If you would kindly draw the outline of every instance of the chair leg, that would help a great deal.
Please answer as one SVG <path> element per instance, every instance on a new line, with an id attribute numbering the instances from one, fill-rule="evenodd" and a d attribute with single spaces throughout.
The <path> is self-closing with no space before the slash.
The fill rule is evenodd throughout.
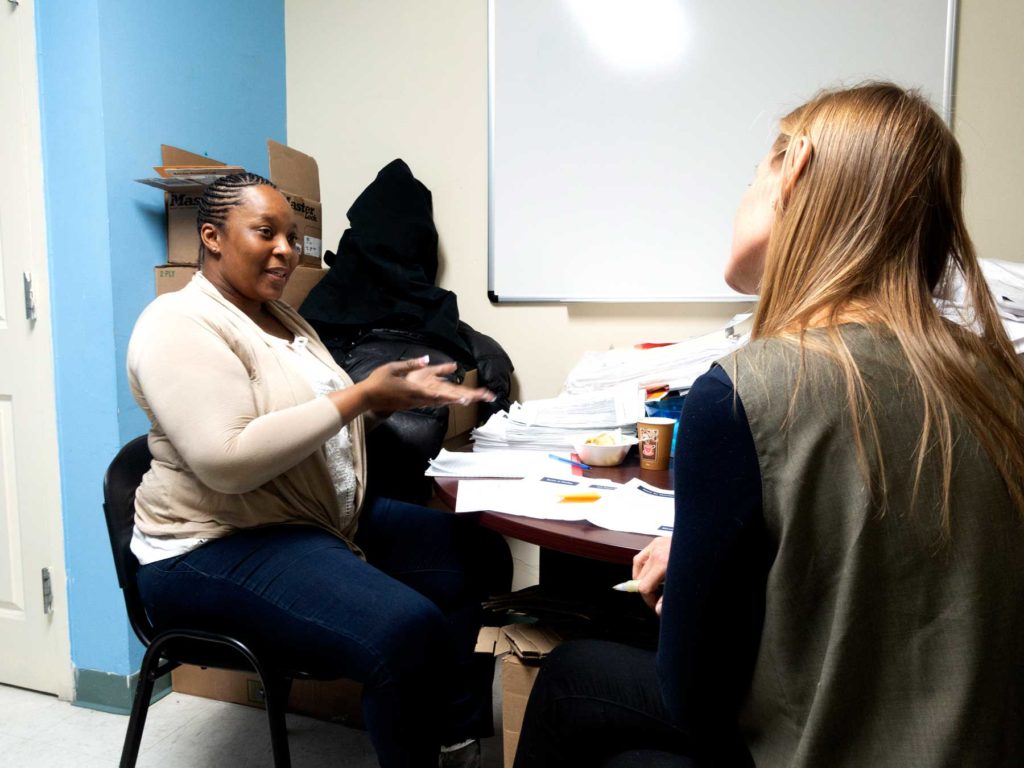
<path id="1" fill-rule="evenodd" d="M 158 667 L 160 659 L 160 649 L 151 647 L 147 650 L 142 663 L 120 761 L 119 768 L 134 768 L 136 763 L 155 681 L 155 673 Z"/>
<path id="2" fill-rule="evenodd" d="M 261 673 L 265 696 L 265 705 L 270 730 L 271 742 L 275 768 L 291 768 L 290 753 L 285 714 L 292 680 L 278 675 Z"/>

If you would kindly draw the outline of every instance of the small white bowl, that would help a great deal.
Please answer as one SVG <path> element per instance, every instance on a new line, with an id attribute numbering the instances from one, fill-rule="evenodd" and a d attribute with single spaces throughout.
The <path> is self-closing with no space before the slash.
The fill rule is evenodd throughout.
<path id="1" fill-rule="evenodd" d="M 574 444 L 574 449 L 581 462 L 589 465 L 605 467 L 618 465 L 624 460 L 630 448 L 638 442 L 637 437 L 627 436 L 619 436 L 617 444 L 607 445 L 586 444 L 581 440 Z"/>

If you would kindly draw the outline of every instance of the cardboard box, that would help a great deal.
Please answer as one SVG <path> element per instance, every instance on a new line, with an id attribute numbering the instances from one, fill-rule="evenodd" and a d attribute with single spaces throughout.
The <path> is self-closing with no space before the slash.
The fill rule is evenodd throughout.
<path id="1" fill-rule="evenodd" d="M 326 275 L 328 270 L 324 269 L 299 266 L 292 274 L 281 298 L 292 307 L 298 309 L 312 288 Z M 197 270 L 195 266 L 167 265 L 155 267 L 155 282 L 156 296 L 181 289 L 190 281 Z"/>
<path id="2" fill-rule="evenodd" d="M 363 727 L 361 704 L 362 685 L 350 680 L 319 681 L 315 680 L 295 680 L 289 694 L 288 711 L 306 715 L 320 719 Z M 172 671 L 172 689 L 176 692 L 245 705 L 264 708 L 265 702 L 261 681 L 254 672 L 237 671 L 182 665 Z"/>
<path id="3" fill-rule="evenodd" d="M 165 206 L 167 218 L 167 260 L 169 264 L 198 265 L 200 241 L 197 226 L 198 205 L 203 192 L 203 188 L 165 193 Z"/>
<path id="4" fill-rule="evenodd" d="M 311 291 L 327 274 L 329 270 L 321 268 L 319 262 L 314 267 L 299 265 L 292 273 L 281 298 L 292 307 L 298 309 Z"/>
<path id="5" fill-rule="evenodd" d="M 531 666 L 524 664 L 522 660 L 513 654 L 507 654 L 502 661 L 502 724 L 504 764 L 505 768 L 512 768 L 524 717 L 526 707 L 533 685 L 540 670 L 540 666 Z"/>
<path id="6" fill-rule="evenodd" d="M 174 265 L 198 265 L 199 239 L 197 225 L 198 204 L 205 187 L 221 175 L 245 171 L 241 166 L 229 166 L 220 161 L 167 145 L 161 145 L 162 167 L 155 169 L 159 176 L 136 180 L 141 183 L 161 189 L 165 192 L 165 207 L 167 219 L 167 263 Z"/>
<path id="7" fill-rule="evenodd" d="M 168 264 L 156 267 L 154 271 L 155 283 L 155 292 L 157 296 L 179 290 L 189 283 L 198 268 L 194 266 L 184 266 Z"/>
<path id="8" fill-rule="evenodd" d="M 521 624 L 509 624 L 501 628 L 503 635 L 513 655 L 528 664 L 539 664 L 556 647 L 562 642 L 562 636 L 557 632 L 536 624 Z"/>
<path id="9" fill-rule="evenodd" d="M 300 246 L 300 265 L 322 267 L 322 216 L 318 167 L 315 158 L 272 140 L 267 140 L 267 146 L 271 179 L 284 195 L 293 209 L 298 227 L 298 242 Z"/>
<path id="10" fill-rule="evenodd" d="M 162 166 L 157 168 L 158 176 L 136 180 L 164 191 L 167 217 L 167 263 L 173 265 L 197 265 L 199 249 L 197 222 L 198 204 L 206 186 L 221 175 L 245 171 L 241 166 L 232 166 L 211 158 L 167 145 L 161 145 Z M 295 213 L 300 249 L 300 264 L 309 267 L 322 267 L 322 217 L 318 167 L 314 158 L 275 141 L 267 140 L 270 178 L 285 196 Z"/>
<path id="11" fill-rule="evenodd" d="M 478 403 L 471 403 L 467 405 L 456 404 L 448 405 L 448 427 L 444 439 L 446 440 L 468 431 L 477 426 L 479 418 L 478 413 Z M 477 369 L 467 371 L 463 383 L 467 387 L 474 388 L 479 386 Z"/>
<path id="12" fill-rule="evenodd" d="M 500 628 L 482 627 L 475 650 L 479 653 L 492 653 L 496 656 L 502 656 L 502 721 L 504 764 L 505 768 L 511 768 L 514 760 L 528 699 L 543 659 L 563 640 L 558 633 L 536 624 L 511 624 Z"/>

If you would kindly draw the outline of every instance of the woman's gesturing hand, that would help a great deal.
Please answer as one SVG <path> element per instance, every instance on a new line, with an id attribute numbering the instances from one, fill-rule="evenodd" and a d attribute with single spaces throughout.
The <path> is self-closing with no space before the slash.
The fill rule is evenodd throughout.
<path id="1" fill-rule="evenodd" d="M 671 541 L 671 537 L 660 537 L 655 539 L 636 555 L 633 559 L 633 578 L 639 582 L 639 591 L 645 602 L 660 616 L 662 607 L 661 588 L 666 576 Z"/>
<path id="2" fill-rule="evenodd" d="M 384 364 L 377 368 L 364 380 L 346 390 L 331 393 L 333 399 L 346 422 L 363 411 L 372 411 L 378 415 L 419 407 L 494 400 L 494 394 L 483 388 L 470 388 L 452 383 L 445 378 L 456 370 L 455 362 L 429 366 L 429 360 L 426 356 L 412 359 Z"/>
<path id="3" fill-rule="evenodd" d="M 494 395 L 485 389 L 473 389 L 451 383 L 445 378 L 457 369 L 455 362 L 429 366 L 429 358 L 423 357 L 385 364 L 375 369 L 363 383 L 367 389 L 367 406 L 374 412 L 390 412 L 419 407 L 494 400 Z"/>

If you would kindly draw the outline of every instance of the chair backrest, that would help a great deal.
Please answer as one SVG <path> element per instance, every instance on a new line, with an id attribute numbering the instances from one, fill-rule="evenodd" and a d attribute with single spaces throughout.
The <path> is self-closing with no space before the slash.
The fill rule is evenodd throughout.
<path id="1" fill-rule="evenodd" d="M 152 626 L 146 614 L 138 589 L 136 579 L 139 563 L 130 549 L 134 523 L 135 505 L 135 493 L 143 477 L 150 467 L 152 457 L 148 448 L 147 436 L 143 435 L 128 442 L 118 453 L 109 466 L 104 478 L 104 510 L 118 582 L 123 594 L 129 619 L 135 633 L 145 645 L 149 645 L 154 633 Z"/>

